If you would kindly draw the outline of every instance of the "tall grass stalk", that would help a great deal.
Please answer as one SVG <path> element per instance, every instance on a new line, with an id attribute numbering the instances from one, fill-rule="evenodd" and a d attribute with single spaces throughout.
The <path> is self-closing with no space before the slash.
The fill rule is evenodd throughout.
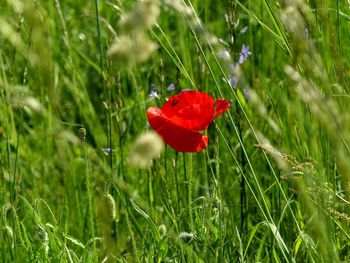
<path id="1" fill-rule="evenodd" d="M 95 230 L 94 217 L 92 199 L 91 185 L 90 172 L 89 163 L 86 150 L 86 134 L 87 132 L 85 128 L 80 128 L 79 131 L 81 137 L 81 141 L 83 150 L 84 166 L 85 180 L 87 195 L 88 202 L 87 206 L 86 217 L 89 223 L 89 227 L 91 232 L 92 238 L 93 254 L 96 253 L 95 236 Z"/>

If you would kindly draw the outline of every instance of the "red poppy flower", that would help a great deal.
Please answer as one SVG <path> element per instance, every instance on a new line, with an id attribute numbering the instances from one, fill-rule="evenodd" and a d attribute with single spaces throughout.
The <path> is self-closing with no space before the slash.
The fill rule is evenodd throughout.
<path id="1" fill-rule="evenodd" d="M 169 98 L 160 109 L 155 107 L 151 107 L 147 109 L 147 116 L 150 126 L 163 138 L 164 142 L 179 152 L 197 152 L 202 150 L 208 146 L 208 137 L 204 134 L 198 132 L 202 130 L 206 130 L 211 122 L 225 111 L 229 109 L 230 105 L 229 101 L 224 99 L 214 99 L 205 93 L 191 90 L 189 91 L 184 91 L 176 95 Z"/>

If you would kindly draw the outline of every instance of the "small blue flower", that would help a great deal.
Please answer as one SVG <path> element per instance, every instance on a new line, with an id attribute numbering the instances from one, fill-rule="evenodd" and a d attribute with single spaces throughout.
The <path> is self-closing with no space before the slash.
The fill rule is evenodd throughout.
<path id="1" fill-rule="evenodd" d="M 111 151 L 111 148 L 107 147 L 102 149 L 104 150 L 103 151 L 105 155 L 109 155 Z"/>
<path id="2" fill-rule="evenodd" d="M 149 97 L 154 98 L 152 99 L 158 98 L 159 100 L 159 97 L 157 93 L 158 89 L 158 87 L 153 83 L 151 83 L 151 94 L 150 92 Z"/>
<path id="3" fill-rule="evenodd" d="M 168 91 L 172 91 L 175 90 L 175 84 L 174 83 L 170 83 L 172 84 L 168 85 L 167 89 Z"/>
<path id="4" fill-rule="evenodd" d="M 159 97 L 156 90 L 152 90 L 150 94 L 149 93 L 149 97 L 154 98 L 152 99 L 158 98 L 159 100 Z"/>
<path id="5" fill-rule="evenodd" d="M 239 55 L 239 59 L 238 64 L 240 64 L 240 65 L 244 63 L 252 53 L 249 50 L 249 46 L 245 46 L 243 43 L 242 48 L 242 49 Z"/>

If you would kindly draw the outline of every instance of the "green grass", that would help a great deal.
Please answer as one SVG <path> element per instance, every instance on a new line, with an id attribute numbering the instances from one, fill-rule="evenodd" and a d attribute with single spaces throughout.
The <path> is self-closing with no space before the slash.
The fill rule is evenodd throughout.
<path id="1" fill-rule="evenodd" d="M 350 35 L 349 29 L 350 7 L 346 1 L 296 1 L 246 0 L 204 1 L 198 0 L 160 1 L 160 14 L 153 26 L 147 28 L 148 14 L 138 15 L 131 27 L 117 21 L 135 7 L 134 1 L 119 0 L 107 1 L 56 0 L 52 1 L 9 0 L 0 2 L 0 195 L 1 215 L 0 258 L 3 262 L 348 262 L 350 258 L 349 228 L 350 214 L 350 127 L 349 123 Z M 146 109 L 150 106 L 161 106 L 166 98 L 186 88 L 197 89 L 217 98 L 232 99 L 232 108 L 212 123 L 208 129 L 209 147 L 198 153 L 177 153 L 168 145 L 148 169 L 137 169 L 127 162 L 136 138 L 151 127 L 147 126 Z M 116 37 L 132 35 L 134 40 L 140 31 L 144 32 L 142 44 L 156 43 L 158 47 L 149 57 L 141 58 L 147 48 L 139 48 L 126 55 L 108 56 Z M 229 65 L 238 61 L 243 44 L 250 47 L 251 55 L 234 73 Z M 240 78 L 236 90 L 226 83 L 231 73 Z M 158 86 L 159 99 L 149 98 L 152 82 Z M 166 87 L 174 82 L 177 90 L 168 93 Z M 230 58 L 222 56 L 224 48 L 230 53 Z M 104 147 L 113 149 L 109 154 L 104 154 Z M 240 32 L 247 25 L 247 33 Z"/>

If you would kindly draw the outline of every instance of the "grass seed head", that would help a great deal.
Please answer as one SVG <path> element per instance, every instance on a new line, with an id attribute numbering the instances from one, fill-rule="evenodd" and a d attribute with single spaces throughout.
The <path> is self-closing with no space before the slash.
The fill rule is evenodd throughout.
<path id="1" fill-rule="evenodd" d="M 141 32 L 133 33 L 132 37 L 125 35 L 120 36 L 110 47 L 107 52 L 107 56 L 113 59 L 117 62 L 130 64 L 132 62 L 138 63 L 145 62 L 157 48 L 157 45 L 152 41 L 151 41 L 145 33 L 140 31 Z"/>
<path id="2" fill-rule="evenodd" d="M 133 10 L 125 14 L 121 19 L 119 23 L 120 28 L 127 32 L 136 31 L 142 31 L 154 25 L 160 13 L 159 4 L 158 0 L 144 0 L 138 2 Z"/>
<path id="3" fill-rule="evenodd" d="M 161 237 L 163 238 L 165 237 L 167 233 L 167 229 L 165 225 L 163 224 L 162 224 L 158 226 L 158 230 Z"/>
<path id="4" fill-rule="evenodd" d="M 135 142 L 131 150 L 129 157 L 129 163 L 133 166 L 137 168 L 146 168 L 150 166 L 152 162 L 152 160 L 159 156 L 164 146 L 164 144 L 162 140 L 155 132 L 151 131 L 147 131 L 140 135 Z"/>
<path id="5" fill-rule="evenodd" d="M 3 232 L 3 237 L 7 239 L 8 244 L 10 244 L 12 249 L 14 246 L 14 235 L 13 231 L 11 227 L 7 225 L 5 225 L 2 230 Z"/>
<path id="6" fill-rule="evenodd" d="M 111 194 L 107 194 L 105 197 L 108 207 L 110 214 L 110 215 L 113 221 L 116 217 L 116 203 L 112 195 Z"/>
<path id="7" fill-rule="evenodd" d="M 179 238 L 185 242 L 186 243 L 188 243 L 196 239 L 197 237 L 195 233 L 183 232 L 182 231 L 179 235 Z"/>

